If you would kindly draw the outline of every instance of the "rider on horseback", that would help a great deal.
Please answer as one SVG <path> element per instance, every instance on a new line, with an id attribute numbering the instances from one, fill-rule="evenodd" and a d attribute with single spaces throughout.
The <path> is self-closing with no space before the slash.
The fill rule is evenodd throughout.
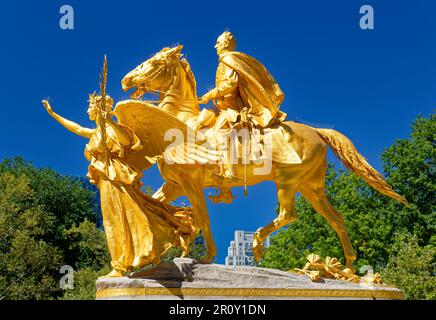
<path id="1" fill-rule="evenodd" d="M 231 129 L 240 127 L 257 128 L 264 128 L 269 126 L 274 122 L 282 122 L 287 115 L 278 109 L 285 96 L 278 85 L 263 65 L 252 57 L 240 52 L 236 52 L 236 40 L 231 32 L 226 31 L 219 36 L 215 46 L 219 59 L 219 63 L 216 74 L 216 87 L 200 98 L 200 103 L 205 104 L 214 99 L 218 110 L 218 115 L 215 126 L 216 137 L 224 147 L 221 178 L 232 180 L 236 179 L 230 157 L 231 153 L 229 149 L 233 144 L 228 142 L 228 136 Z M 219 196 L 210 198 L 215 202 L 231 202 L 233 197 L 229 187 L 221 186 L 221 192 Z"/>

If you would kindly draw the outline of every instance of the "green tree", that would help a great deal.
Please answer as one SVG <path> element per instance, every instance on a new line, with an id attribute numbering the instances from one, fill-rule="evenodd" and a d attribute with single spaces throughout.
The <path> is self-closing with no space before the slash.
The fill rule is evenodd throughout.
<path id="1" fill-rule="evenodd" d="M 109 253 L 107 247 L 105 236 L 102 230 L 98 229 L 95 224 L 86 219 L 77 226 L 74 224 L 71 228 L 64 230 L 64 236 L 68 243 L 68 250 L 64 253 L 66 254 L 65 259 L 69 261 L 74 261 L 75 268 L 82 269 L 100 270 L 110 259 Z"/>
<path id="2" fill-rule="evenodd" d="M 95 283 L 99 276 L 102 276 L 110 272 L 111 268 L 107 265 L 98 272 L 92 269 L 85 268 L 78 271 L 74 273 L 74 289 L 65 290 L 64 295 L 58 299 L 62 300 L 94 300 L 96 295 L 96 288 Z"/>
<path id="3" fill-rule="evenodd" d="M 395 144 L 385 150 L 382 155 L 382 159 L 384 163 L 384 170 L 389 182 L 400 194 L 404 195 L 410 204 L 410 206 L 403 206 L 393 201 L 387 201 L 382 205 L 386 207 L 385 214 L 394 216 L 388 218 L 393 221 L 395 228 L 404 233 L 409 233 L 417 235 L 419 245 L 426 245 L 436 233 L 436 171 L 436 114 L 431 114 L 428 119 L 420 115 L 412 124 L 411 134 L 409 139 L 397 140 Z"/>
<path id="4" fill-rule="evenodd" d="M 0 162 L 0 299 L 54 299 L 64 294 L 59 286 L 60 275 L 59 270 L 62 265 L 71 265 L 74 270 L 89 269 L 96 272 L 108 263 L 108 255 L 103 232 L 96 227 L 97 215 L 94 209 L 95 195 L 83 188 L 80 182 L 75 179 L 63 176 L 49 169 L 37 169 L 20 158 Z"/>
<path id="5" fill-rule="evenodd" d="M 394 284 L 402 289 L 406 299 L 427 299 L 436 300 L 436 263 L 435 259 L 436 255 L 436 248 L 430 245 L 425 247 L 419 247 L 417 235 L 403 234 L 398 234 L 392 247 L 391 253 L 391 257 L 387 265 L 381 272 L 382 277 L 387 284 Z"/>

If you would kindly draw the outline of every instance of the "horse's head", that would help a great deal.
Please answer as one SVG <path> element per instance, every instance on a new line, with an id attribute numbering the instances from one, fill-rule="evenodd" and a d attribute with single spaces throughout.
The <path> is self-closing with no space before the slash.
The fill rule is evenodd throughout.
<path id="1" fill-rule="evenodd" d="M 182 55 L 180 52 L 183 48 L 182 44 L 172 48 L 165 48 L 158 52 L 151 58 L 147 60 L 131 71 L 121 81 L 123 91 L 127 91 L 133 88 L 137 88 L 131 95 L 132 98 L 136 98 L 140 97 L 145 93 L 158 90 L 159 91 L 166 91 L 172 80 L 171 78 L 171 74 L 174 69 L 174 64 L 179 61 Z"/>

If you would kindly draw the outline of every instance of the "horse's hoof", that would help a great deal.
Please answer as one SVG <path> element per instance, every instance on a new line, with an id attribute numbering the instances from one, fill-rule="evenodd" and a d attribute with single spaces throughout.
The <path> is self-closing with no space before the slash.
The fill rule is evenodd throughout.
<path id="1" fill-rule="evenodd" d="M 253 251 L 253 253 L 256 263 L 259 263 L 260 260 L 262 255 L 263 250 L 260 250 L 256 252 Z"/>
<path id="2" fill-rule="evenodd" d="M 253 255 L 257 263 L 259 262 L 261 258 L 264 251 L 263 240 L 261 239 L 259 231 L 257 231 L 254 236 L 252 249 Z"/>
<path id="3" fill-rule="evenodd" d="M 297 218 L 297 214 L 292 214 L 289 218 L 289 222 L 287 223 L 292 223 L 296 221 L 298 217 Z"/>
<path id="4" fill-rule="evenodd" d="M 341 271 L 344 273 L 348 276 L 356 274 L 356 269 L 352 266 L 350 266 L 345 268 Z"/>
<path id="5" fill-rule="evenodd" d="M 253 250 L 252 248 L 253 255 L 257 263 L 259 262 L 264 250 L 263 245 L 255 244 L 257 245 L 253 245 Z"/>
<path id="6" fill-rule="evenodd" d="M 200 263 L 205 264 L 211 264 L 212 259 L 213 261 L 213 256 L 212 258 L 203 258 L 200 260 L 199 261 Z"/>

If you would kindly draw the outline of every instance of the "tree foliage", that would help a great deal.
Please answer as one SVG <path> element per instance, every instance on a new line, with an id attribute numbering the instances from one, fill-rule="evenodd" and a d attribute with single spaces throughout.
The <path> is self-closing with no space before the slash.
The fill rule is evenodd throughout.
<path id="1" fill-rule="evenodd" d="M 427 118 L 420 116 L 412 123 L 410 138 L 396 141 L 392 146 L 385 149 L 382 155 L 384 171 L 388 181 L 396 191 L 406 197 L 409 205 L 405 206 L 377 192 L 366 184 L 354 174 L 341 169 L 336 169 L 333 165 L 329 165 L 326 182 L 326 193 L 335 208 L 343 214 L 353 247 L 357 255 L 356 265 L 358 270 L 364 265 L 371 265 L 377 272 L 387 267 L 388 280 L 406 291 L 405 282 L 401 280 L 401 269 L 404 275 L 407 258 L 413 247 L 418 252 L 434 252 L 436 220 L 435 205 L 435 151 L 436 119 L 434 114 Z M 324 256 L 338 257 L 344 261 L 341 245 L 336 235 L 323 218 L 318 214 L 304 198 L 298 197 L 296 203 L 298 220 L 280 231 L 271 238 L 271 245 L 264 255 L 261 266 L 286 270 L 304 266 L 306 255 L 312 252 Z M 423 294 L 414 293 L 405 295 L 411 298 L 435 297 L 426 292 L 425 281 L 417 281 L 415 290 Z M 416 276 L 434 280 L 434 274 L 423 268 L 410 269 L 406 272 L 417 271 Z M 398 239 L 407 235 L 415 241 L 399 250 Z M 409 257 L 415 262 L 421 260 L 428 264 L 427 253 Z"/>
<path id="2" fill-rule="evenodd" d="M 96 210 L 96 195 L 84 187 L 80 179 L 63 176 L 50 169 L 39 169 L 19 158 L 0 162 L 0 299 L 95 299 L 95 280 L 110 271 L 109 263 L 110 259 L 103 230 L 97 228 L 99 216 Z M 62 276 L 59 269 L 64 265 L 72 266 L 74 271 L 74 288 L 62 291 L 59 282 Z M 206 253 L 203 245 L 191 246 L 189 258 L 199 259 Z M 170 262 L 173 258 L 181 256 L 182 252 L 180 248 L 171 248 L 162 259 L 162 262 Z M 143 191 L 151 195 L 154 191 L 147 186 Z"/>
<path id="3" fill-rule="evenodd" d="M 389 284 L 395 284 L 403 290 L 406 299 L 427 299 L 436 300 L 436 263 L 435 259 L 436 255 L 436 250 L 435 246 L 430 245 L 423 247 L 419 247 L 417 236 L 408 234 L 398 234 L 392 246 L 391 257 L 387 265 L 381 272 L 383 279 Z"/>
<path id="4" fill-rule="evenodd" d="M 58 283 L 62 275 L 59 271 L 62 265 L 71 265 L 75 271 L 88 269 L 96 272 L 108 263 L 109 257 L 103 232 L 96 227 L 98 216 L 94 210 L 95 195 L 83 188 L 80 182 L 73 178 L 63 176 L 50 169 L 38 169 L 21 159 L 17 158 L 12 160 L 4 160 L 0 165 L 0 299 L 54 299 L 64 294 Z"/>
<path id="5" fill-rule="evenodd" d="M 63 300 L 94 300 L 96 295 L 96 287 L 95 283 L 99 276 L 102 276 L 108 273 L 111 269 L 109 265 L 106 265 L 98 272 L 93 269 L 85 268 L 78 271 L 74 273 L 74 288 L 70 290 L 66 290 L 64 294 L 58 299 Z"/>

